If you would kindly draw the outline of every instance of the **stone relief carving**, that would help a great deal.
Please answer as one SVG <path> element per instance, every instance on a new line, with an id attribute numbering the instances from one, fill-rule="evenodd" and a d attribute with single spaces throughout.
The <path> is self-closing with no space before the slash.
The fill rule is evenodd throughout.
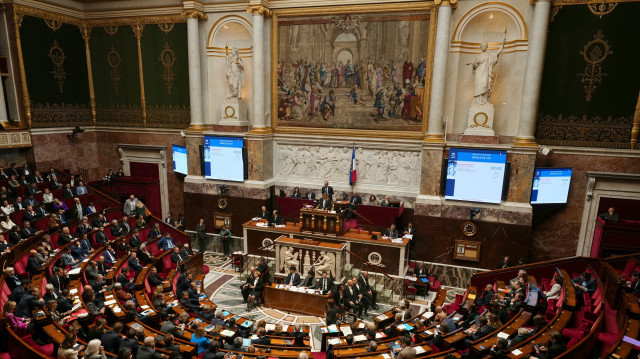
<path id="1" fill-rule="evenodd" d="M 277 160 L 277 173 L 279 177 L 297 178 L 315 178 L 333 180 L 345 180 L 350 170 L 352 147 L 325 147 L 286 145 L 282 145 L 278 147 Z M 358 182 L 366 184 L 382 184 L 408 186 L 418 186 L 420 178 L 420 160 L 418 152 L 395 151 L 357 148 L 356 153 L 356 166 L 358 173 Z"/>

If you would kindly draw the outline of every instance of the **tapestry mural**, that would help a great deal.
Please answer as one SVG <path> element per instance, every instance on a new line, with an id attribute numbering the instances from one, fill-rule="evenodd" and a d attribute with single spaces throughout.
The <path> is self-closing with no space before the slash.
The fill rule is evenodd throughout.
<path id="1" fill-rule="evenodd" d="M 320 16 L 306 16 L 279 18 L 278 23 L 277 64 L 277 106 L 279 126 L 352 129 L 408 131 L 421 131 L 422 125 L 427 75 L 430 71 L 427 67 L 429 32 L 429 13 L 412 13 L 374 14 L 360 13 Z"/>
<path id="2" fill-rule="evenodd" d="M 614 3 L 603 6 L 596 4 L 555 7 L 550 25 L 543 78 L 536 138 L 540 144 L 621 148 L 629 148 L 634 113 L 640 90 L 640 72 L 637 67 L 640 56 L 640 24 L 634 15 L 640 13 L 640 2 L 627 3 Z"/>

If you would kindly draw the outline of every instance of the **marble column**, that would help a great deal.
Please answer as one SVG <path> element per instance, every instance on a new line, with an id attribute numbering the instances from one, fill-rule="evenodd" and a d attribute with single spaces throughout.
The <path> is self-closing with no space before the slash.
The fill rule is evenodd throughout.
<path id="1" fill-rule="evenodd" d="M 523 85 L 521 111 L 519 121 L 517 134 L 513 144 L 516 146 L 527 146 L 532 147 L 537 146 L 535 139 L 536 119 L 537 117 L 541 86 L 549 20 L 551 0 L 537 0 L 535 5 L 527 56 Z"/>
<path id="2" fill-rule="evenodd" d="M 4 82 L 2 78 L 0 76 L 0 124 L 2 124 L 6 128 L 9 124 L 9 119 L 6 108 L 6 104 L 4 94 Z"/>
<path id="3" fill-rule="evenodd" d="M 264 49 L 264 16 L 269 15 L 269 10 L 261 5 L 252 5 L 247 8 L 247 12 L 252 13 L 253 39 L 253 64 L 252 68 L 253 72 L 252 85 L 253 94 L 252 103 L 253 115 L 251 132 L 268 132 L 268 127 L 265 120 L 265 80 L 265 62 L 264 58 L 265 54 Z"/>
<path id="4" fill-rule="evenodd" d="M 202 95 L 201 70 L 200 53 L 199 21 L 207 16 L 197 11 L 189 11 L 187 15 L 188 59 L 189 77 L 190 105 L 191 119 L 189 130 L 204 130 L 203 118 Z"/>
<path id="5" fill-rule="evenodd" d="M 447 60 L 449 52 L 451 24 L 452 7 L 458 5 L 456 0 L 445 1 L 437 0 L 435 2 L 438 7 L 438 13 L 434 56 L 433 71 L 431 85 L 431 96 L 428 122 L 428 131 L 424 142 L 434 142 L 439 143 L 444 142 L 445 134 L 443 134 L 443 120 L 447 64 Z"/>

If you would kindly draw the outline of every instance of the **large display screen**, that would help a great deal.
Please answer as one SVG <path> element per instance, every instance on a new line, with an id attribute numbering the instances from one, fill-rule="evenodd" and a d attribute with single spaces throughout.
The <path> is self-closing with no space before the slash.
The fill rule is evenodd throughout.
<path id="1" fill-rule="evenodd" d="M 446 180 L 445 199 L 492 203 L 500 203 L 502 197 L 505 167 L 507 155 L 505 151 L 496 151 L 468 149 L 451 149 L 449 155 Z"/>
<path id="2" fill-rule="evenodd" d="M 173 166 L 174 172 L 180 173 L 186 175 L 188 174 L 187 157 L 187 152 L 186 147 L 177 145 L 172 145 L 172 150 Z"/>
<path id="3" fill-rule="evenodd" d="M 243 144 L 243 138 L 223 137 L 218 137 L 204 136 L 204 156 L 205 178 L 209 179 L 244 182 Z"/>
<path id="4" fill-rule="evenodd" d="M 531 197 L 531 204 L 559 204 L 567 202 L 568 194 L 571 180 L 572 168 L 536 168 L 534 172 L 534 176 Z"/>

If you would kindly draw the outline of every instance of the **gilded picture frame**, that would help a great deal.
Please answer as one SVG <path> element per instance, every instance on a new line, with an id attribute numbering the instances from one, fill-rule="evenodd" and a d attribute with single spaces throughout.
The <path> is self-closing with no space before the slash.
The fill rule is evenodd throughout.
<path id="1" fill-rule="evenodd" d="M 272 124 L 273 132 L 287 134 L 317 134 L 337 136 L 390 137 L 396 138 L 423 139 L 427 130 L 436 27 L 437 23 L 437 11 L 433 2 L 417 2 L 415 3 L 363 5 L 352 5 L 316 8 L 273 9 L 271 21 L 271 75 L 270 80 Z M 339 27 L 348 35 L 351 26 L 358 26 L 357 21 L 369 21 L 382 16 L 389 18 L 396 16 L 400 20 L 408 18 L 419 18 L 415 21 L 427 21 L 426 49 L 422 52 L 409 55 L 410 59 L 418 59 L 425 68 L 424 76 L 416 80 L 422 82 L 422 102 L 417 112 L 421 112 L 418 123 L 407 126 L 392 126 L 372 128 L 363 122 L 359 125 L 349 126 L 330 124 L 323 117 L 332 117 L 326 107 L 320 118 L 317 112 L 314 119 L 311 114 L 304 115 L 306 124 L 288 120 L 286 109 L 290 108 L 283 100 L 285 96 L 295 93 L 292 89 L 286 91 L 286 78 L 292 79 L 291 71 L 297 70 L 298 66 L 287 60 L 299 61 L 295 56 L 290 56 L 279 63 L 281 59 L 280 36 L 281 25 L 297 21 L 305 20 L 328 23 L 327 19 L 331 19 L 332 23 L 326 26 Z M 369 118 L 379 115 L 379 119 L 388 119 L 386 111 L 374 106 L 376 94 L 369 92 L 364 106 L 371 107 L 370 113 L 366 114 Z M 324 96 L 331 90 L 342 90 L 336 95 L 343 98 L 352 92 L 353 85 L 343 78 L 347 87 L 337 88 L 330 86 L 323 92 L 317 91 Z M 397 87 L 397 82 L 392 81 L 393 89 L 387 92 L 395 94 L 397 89 L 404 86 L 404 80 Z M 310 84 L 312 80 L 296 81 L 297 74 L 293 74 L 293 82 L 300 84 Z M 309 90 L 311 86 L 307 85 L 307 94 L 316 91 L 316 86 Z M 400 75 L 403 80 L 403 63 L 399 63 Z M 401 99 L 405 92 L 397 92 L 397 99 Z M 416 36 L 415 27 L 412 27 L 411 37 Z M 383 87 L 390 88 L 389 82 L 376 90 Z M 370 69 L 372 60 L 368 59 L 368 68 Z M 318 102 L 316 97 L 315 107 L 319 109 Z M 372 91 L 362 86 L 361 90 Z M 325 77 L 323 82 L 329 84 Z M 349 97 L 349 101 L 353 100 L 355 97 Z M 313 98 L 310 94 L 307 101 Z M 321 125 L 315 126 L 313 121 Z M 403 127 L 398 130 L 393 127 Z M 360 59 L 364 63 L 367 59 Z M 415 68 L 419 65 L 416 61 Z"/>

